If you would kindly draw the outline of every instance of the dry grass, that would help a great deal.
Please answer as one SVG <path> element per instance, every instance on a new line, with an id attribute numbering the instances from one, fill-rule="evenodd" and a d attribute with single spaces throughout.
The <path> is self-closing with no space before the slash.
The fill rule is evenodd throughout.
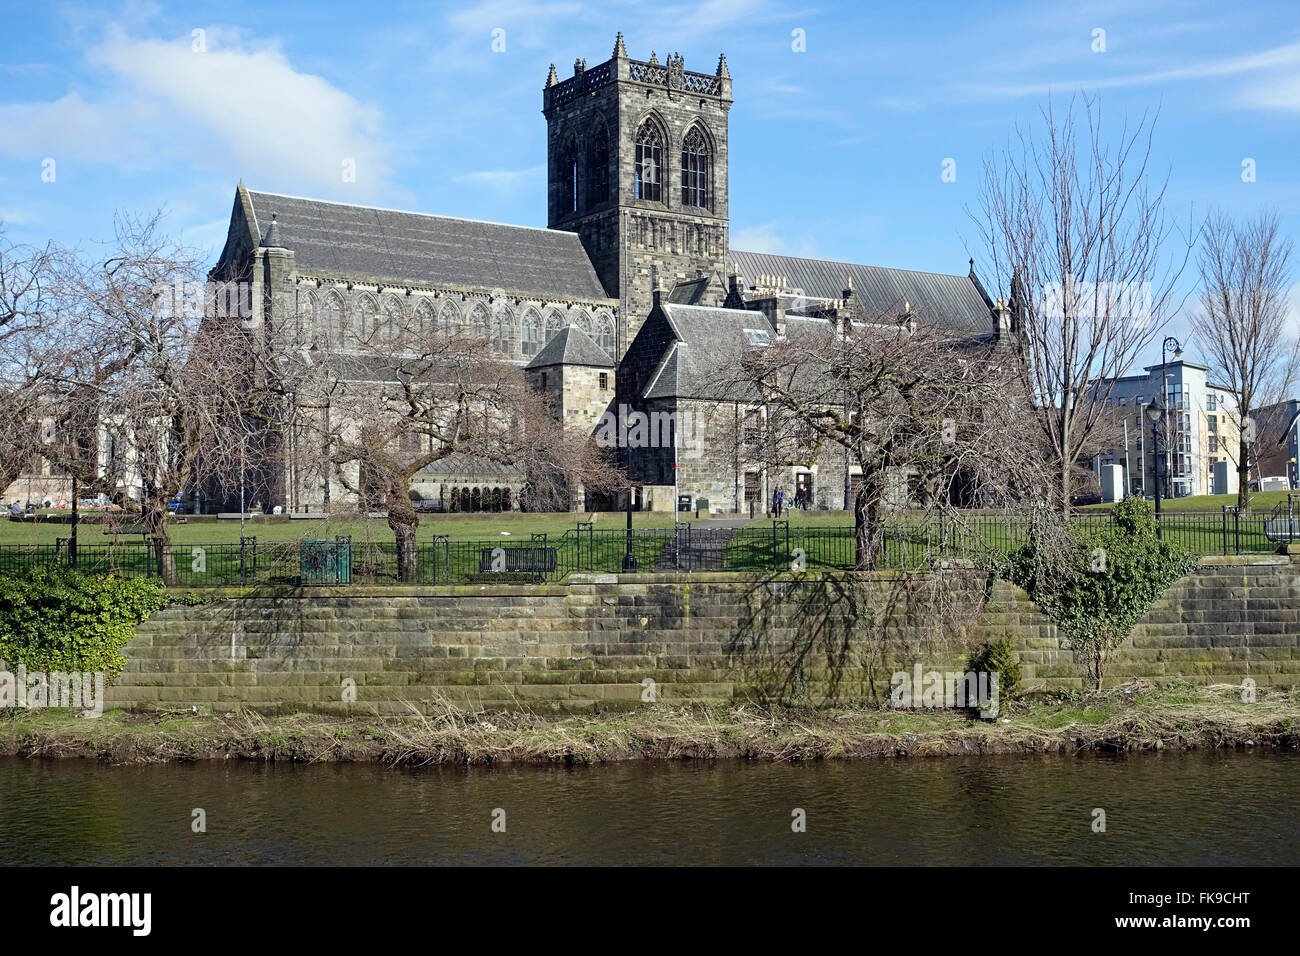
<path id="1" fill-rule="evenodd" d="M 1242 703 L 1236 685 L 1201 687 L 1174 684 L 1158 687 L 1141 681 L 1093 694 L 1034 696 L 1006 702 L 998 721 L 981 721 L 953 711 L 898 711 L 863 708 L 812 710 L 763 710 L 750 705 L 647 706 L 630 712 L 559 716 L 524 710 L 475 714 L 459 710 L 446 701 L 411 703 L 409 715 L 396 717 L 268 716 L 245 710 L 224 714 L 191 714 L 187 712 L 111 712 L 94 721 L 55 712 L 11 712 L 0 720 L 0 754 L 33 757 L 88 757 L 119 763 L 206 759 L 317 761 L 377 761 L 404 766 L 530 763 L 571 765 L 642 759 L 683 760 L 744 759 L 778 761 L 950 755 L 1254 747 L 1293 748 L 1300 746 L 1300 697 L 1293 692 L 1260 690 L 1258 702 Z"/>

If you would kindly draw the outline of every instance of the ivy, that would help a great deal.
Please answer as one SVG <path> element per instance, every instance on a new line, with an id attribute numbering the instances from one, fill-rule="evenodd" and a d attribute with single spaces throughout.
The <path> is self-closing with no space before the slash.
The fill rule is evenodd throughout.
<path id="1" fill-rule="evenodd" d="M 1067 637 L 1086 675 L 1100 688 L 1110 652 L 1119 646 L 1170 585 L 1197 566 L 1195 557 L 1185 549 L 1157 538 L 1150 504 L 1137 496 L 1116 504 L 1110 526 L 1096 530 L 1069 528 L 1066 544 L 1049 555 L 1040 552 L 1040 542 L 1034 539 L 1010 555 L 1006 576 L 1025 589 L 1042 610 L 1049 615 Z"/>
<path id="2" fill-rule="evenodd" d="M 0 574 L 0 657 L 11 669 L 22 663 L 29 671 L 101 672 L 110 679 L 120 673 L 126 662 L 119 650 L 133 637 L 136 626 L 170 601 L 162 583 L 147 578 L 121 579 L 109 575 L 87 573 L 60 567 L 37 566 L 21 574 Z"/>

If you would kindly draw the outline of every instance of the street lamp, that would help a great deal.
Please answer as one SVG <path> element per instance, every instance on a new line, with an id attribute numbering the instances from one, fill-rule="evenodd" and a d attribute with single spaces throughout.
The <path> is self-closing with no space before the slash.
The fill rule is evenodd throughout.
<path id="1" fill-rule="evenodd" d="M 1157 394 L 1145 409 L 1145 413 L 1151 425 L 1152 433 L 1152 441 L 1155 501 L 1155 516 L 1157 537 L 1161 537 L 1161 484 L 1159 471 L 1160 457 L 1160 432 L 1164 410 L 1161 405 Z"/>
<path id="2" fill-rule="evenodd" d="M 1173 411 L 1177 414 L 1181 414 L 1175 408 L 1175 403 L 1169 400 L 1167 376 L 1168 352 L 1172 351 L 1175 359 L 1181 359 L 1183 352 L 1180 342 L 1174 336 L 1168 336 L 1163 340 L 1162 345 L 1161 379 L 1160 388 L 1165 391 L 1166 401 L 1170 407 L 1165 412 Z M 1172 483 L 1173 471 L 1173 442 L 1168 440 L 1173 434 L 1173 430 L 1166 427 L 1166 435 L 1167 473 Z M 1168 490 L 1173 491 L 1172 487 Z"/>

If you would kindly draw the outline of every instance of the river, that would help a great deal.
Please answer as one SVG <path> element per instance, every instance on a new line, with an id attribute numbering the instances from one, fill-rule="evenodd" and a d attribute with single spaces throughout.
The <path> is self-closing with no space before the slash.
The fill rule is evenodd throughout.
<path id="1" fill-rule="evenodd" d="M 1300 865 L 1300 753 L 1193 753 L 947 758 L 789 765 L 764 763 L 632 763 L 573 769 L 530 767 L 402 770 L 367 764 L 272 765 L 233 761 L 115 767 L 82 760 L 0 759 L 0 862 L 6 865 L 397 864 L 909 864 Z M 1105 812 L 1105 832 L 1094 831 L 1097 807 Z M 199 809 L 207 832 L 193 832 Z M 805 832 L 791 829 L 802 809 Z"/>

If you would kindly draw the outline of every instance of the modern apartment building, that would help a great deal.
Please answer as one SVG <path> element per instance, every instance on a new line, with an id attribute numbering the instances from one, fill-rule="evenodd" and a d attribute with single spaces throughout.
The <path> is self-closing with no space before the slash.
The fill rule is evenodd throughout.
<path id="1" fill-rule="evenodd" d="M 1163 497 L 1179 497 L 1212 493 L 1213 465 L 1224 458 L 1235 463 L 1238 448 L 1239 420 L 1230 389 L 1207 380 L 1208 366 L 1176 359 L 1165 365 L 1147 366 L 1143 374 L 1117 378 L 1111 400 L 1115 424 L 1115 443 L 1109 454 L 1098 455 L 1095 465 L 1118 464 L 1125 468 L 1125 486 L 1130 494 L 1153 496 L 1156 484 L 1153 426 L 1144 413 L 1157 394 L 1164 409 L 1162 433 L 1159 438 L 1160 470 Z"/>

